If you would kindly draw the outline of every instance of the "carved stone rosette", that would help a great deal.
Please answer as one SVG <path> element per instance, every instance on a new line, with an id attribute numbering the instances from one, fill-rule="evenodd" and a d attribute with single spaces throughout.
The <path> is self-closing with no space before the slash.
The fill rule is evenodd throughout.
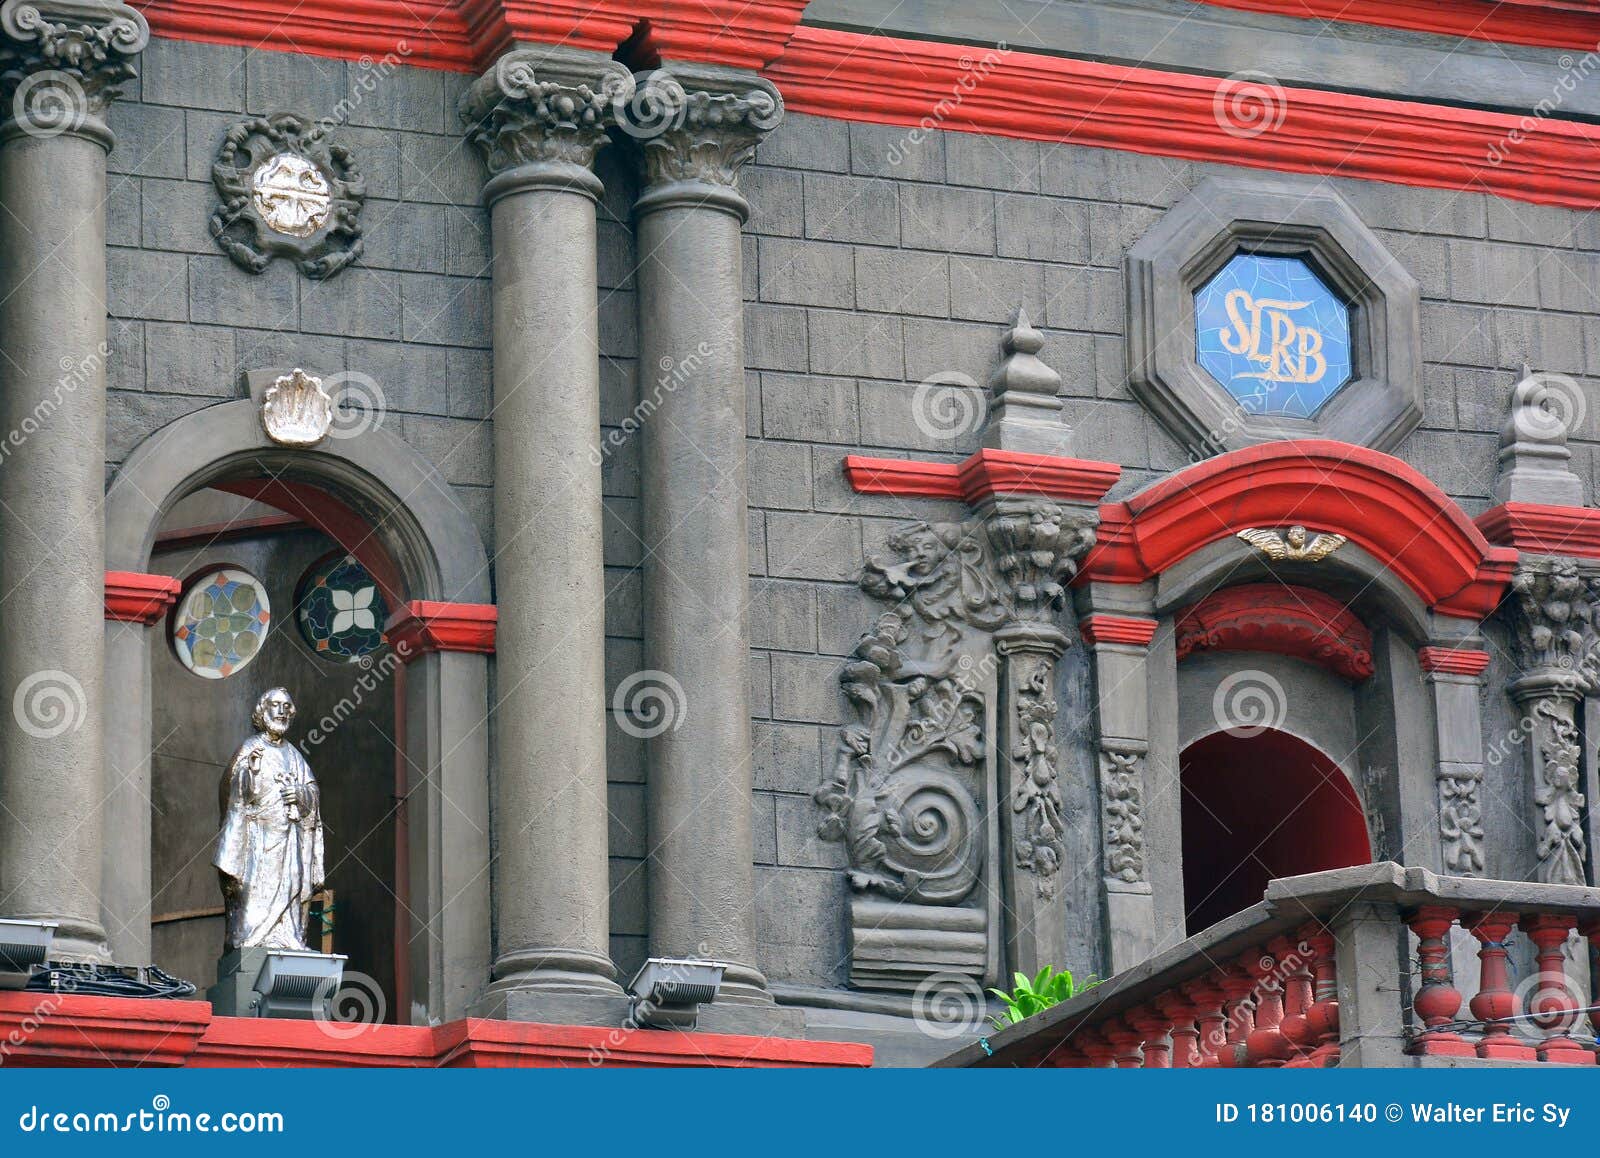
<path id="1" fill-rule="evenodd" d="M 260 273 L 278 256 L 293 260 L 304 275 L 315 280 L 331 277 L 360 257 L 363 247 L 360 213 L 365 197 L 365 184 L 348 149 L 329 140 L 325 129 L 291 113 L 241 119 L 228 130 L 211 171 L 220 203 L 210 219 L 210 230 L 222 250 L 237 264 L 251 273 Z"/>
<path id="2" fill-rule="evenodd" d="M 889 557 L 869 557 L 859 582 L 865 592 L 892 605 L 862 638 L 840 681 L 859 719 L 841 730 L 836 764 L 813 797 L 825 812 L 818 835 L 845 843 L 852 889 L 852 983 L 860 987 L 910 990 L 932 973 L 958 971 L 991 982 L 1000 972 L 1000 944 L 1007 940 L 1018 968 L 1054 961 L 1062 931 L 1055 886 L 1067 853 L 1056 735 L 1055 669 L 1070 637 L 1048 620 L 1093 538 L 1094 513 L 1042 500 L 999 500 L 963 523 L 905 523 L 888 537 Z M 1010 927 L 1002 930 L 998 898 L 1004 895 Z"/>
<path id="3" fill-rule="evenodd" d="M 1549 883 L 1586 884 L 1585 796 L 1582 790 L 1582 745 L 1579 706 L 1596 685 L 1596 602 L 1600 597 L 1600 578 L 1583 574 L 1571 559 L 1540 559 L 1518 568 L 1506 606 L 1520 674 L 1508 690 L 1523 710 L 1530 766 L 1533 770 L 1532 802 L 1538 811 L 1538 880 Z"/>
<path id="4" fill-rule="evenodd" d="M 120 85 L 137 74 L 130 60 L 148 44 L 149 30 L 144 15 L 127 5 L 86 0 L 6 0 L 0 7 L 0 98 L 4 103 L 3 136 L 19 132 L 39 138 L 74 132 L 92 136 L 109 149 L 112 139 L 101 118 L 120 91 Z"/>

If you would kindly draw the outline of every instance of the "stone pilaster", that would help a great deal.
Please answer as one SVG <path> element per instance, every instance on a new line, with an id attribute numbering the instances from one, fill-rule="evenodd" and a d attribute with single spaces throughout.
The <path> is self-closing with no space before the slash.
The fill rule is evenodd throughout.
<path id="1" fill-rule="evenodd" d="M 1430 690 L 1433 704 L 1441 871 L 1454 876 L 1482 876 L 1485 868 L 1483 838 L 1481 786 L 1483 778 L 1484 752 L 1479 695 L 1490 656 L 1480 649 L 1455 646 L 1428 646 L 1419 650 L 1419 662 Z"/>
<path id="2" fill-rule="evenodd" d="M 1507 690 L 1522 711 L 1532 789 L 1533 828 L 1537 833 L 1537 880 L 1547 883 L 1585 884 L 1588 877 L 1588 853 L 1584 819 L 1586 801 L 1582 786 L 1581 705 L 1595 686 L 1596 601 L 1600 596 L 1600 579 L 1583 574 L 1571 559 L 1535 557 L 1517 569 L 1505 609 L 1511 624 L 1519 674 Z"/>
<path id="3" fill-rule="evenodd" d="M 0 916 L 57 920 L 56 957 L 104 960 L 108 951 L 102 912 L 104 815 L 109 786 L 104 767 L 104 536 L 102 512 L 106 411 L 106 156 L 114 141 L 103 116 L 149 37 L 144 17 L 126 5 L 83 0 L 0 3 L 0 252 L 0 436 L 10 436 L 0 479 L 0 632 L 0 696 L 7 708 L 0 715 Z"/>
<path id="4" fill-rule="evenodd" d="M 753 74 L 713 66 L 673 64 L 641 78 L 624 130 L 639 143 L 646 183 L 635 207 L 638 281 L 640 393 L 655 409 L 642 426 L 645 663 L 653 678 L 681 689 L 684 708 L 676 722 L 649 738 L 651 947 L 655 955 L 709 957 L 729 963 L 719 1002 L 770 1002 L 764 978 L 754 963 L 753 919 L 754 878 L 750 804 L 752 785 L 749 687 L 746 440 L 741 229 L 749 208 L 735 186 L 739 170 L 783 113 L 776 88 Z"/>
<path id="5" fill-rule="evenodd" d="M 633 85 L 626 69 L 597 54 L 557 48 L 523 48 L 507 53 L 463 95 L 461 114 L 491 173 L 483 194 L 491 213 L 493 321 L 497 649 L 494 905 L 497 953 L 488 1012 L 541 1017 L 537 1002 L 552 995 L 620 995 L 609 955 L 601 474 L 595 206 L 603 190 L 591 167 L 613 111 Z"/>
<path id="6" fill-rule="evenodd" d="M 980 508 L 996 571 L 1009 590 L 1011 617 L 994 635 L 999 671 L 1000 790 L 1009 958 L 1013 968 L 1031 974 L 1048 964 L 1060 965 L 1065 948 L 1064 906 L 1058 887 L 1064 868 L 1066 823 L 1059 780 L 1060 762 L 1057 740 L 1057 665 L 1071 639 L 1055 622 L 1065 599 L 1065 587 L 1093 542 L 1097 515 L 1092 508 L 1073 508 L 1045 499 L 1001 498 L 992 499 Z"/>

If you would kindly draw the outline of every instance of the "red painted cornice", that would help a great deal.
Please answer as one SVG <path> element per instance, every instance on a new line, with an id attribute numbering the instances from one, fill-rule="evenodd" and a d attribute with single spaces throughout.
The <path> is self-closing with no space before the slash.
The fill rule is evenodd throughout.
<path id="1" fill-rule="evenodd" d="M 166 576 L 132 572 L 106 571 L 105 576 L 104 606 L 106 619 L 150 625 L 160 619 L 174 602 L 181 589 L 178 579 Z"/>
<path id="2" fill-rule="evenodd" d="M 430 601 L 412 601 L 391 615 L 385 627 L 386 636 L 403 660 L 408 663 L 430 652 L 449 651 L 489 654 L 494 653 L 497 609 L 494 605 L 464 604 Z"/>
<path id="3" fill-rule="evenodd" d="M 975 505 L 993 496 L 1041 496 L 1076 502 L 1098 502 L 1120 477 L 1121 467 L 1116 464 L 983 448 L 959 464 L 848 455 L 843 466 L 851 487 L 859 493 L 952 499 Z"/>
<path id="4" fill-rule="evenodd" d="M 1142 617 L 1095 613 L 1084 617 L 1078 622 L 1083 641 L 1090 646 L 1102 644 L 1121 644 L 1145 647 L 1151 642 L 1157 628 L 1157 620 Z"/>
<path id="5" fill-rule="evenodd" d="M 1231 135 L 1219 125 L 1218 95 L 1228 79 L 934 42 L 915 41 L 802 27 L 767 76 L 779 85 L 789 110 L 859 121 L 1067 142 L 1203 161 L 1493 193 L 1514 199 L 1584 208 L 1600 205 L 1600 128 L 1571 121 L 1515 116 L 1433 104 L 1373 98 L 1308 88 L 1283 88 L 1270 109 L 1277 126 L 1254 136 Z M 1492 146 L 1507 154 L 1498 166 L 1488 160 Z M 1518 145 L 1508 142 L 1513 129 L 1526 135 Z"/>
<path id="6" fill-rule="evenodd" d="M 1311 530 L 1344 534 L 1407 584 L 1429 607 L 1446 615 L 1477 619 L 1490 614 L 1502 597 L 1517 559 L 1517 551 L 1491 545 L 1457 504 L 1425 477 L 1399 459 L 1365 448 L 1320 439 L 1263 443 L 1204 460 L 1155 483 L 1124 502 L 1102 505 L 1097 543 L 1083 563 L 1077 582 L 1145 582 L 1207 545 L 1249 528 L 1281 528 L 1298 524 Z"/>
<path id="7" fill-rule="evenodd" d="M 1490 654 L 1481 650 L 1426 646 L 1418 649 L 1418 660 L 1423 671 L 1473 676 L 1481 675 L 1489 666 Z"/>
<path id="8" fill-rule="evenodd" d="M 1317 664 L 1351 681 L 1361 681 L 1373 675 L 1372 638 L 1367 628 L 1341 602 L 1316 589 L 1272 583 L 1239 585 L 1223 589 L 1177 613 L 1175 626 L 1176 652 L 1179 661 L 1198 651 L 1256 651 L 1285 655 Z"/>
<path id="9" fill-rule="evenodd" d="M 1479 515 L 1475 523 L 1489 541 L 1532 553 L 1600 559 L 1600 509 L 1523 503 L 1505 503 Z"/>
<path id="10" fill-rule="evenodd" d="M 1202 0 L 1219 7 L 1325 21 L 1361 24 L 1500 43 L 1591 51 L 1600 41 L 1600 12 L 1579 4 L 1548 3 L 1543 0 L 1501 3 L 1478 0 Z"/>

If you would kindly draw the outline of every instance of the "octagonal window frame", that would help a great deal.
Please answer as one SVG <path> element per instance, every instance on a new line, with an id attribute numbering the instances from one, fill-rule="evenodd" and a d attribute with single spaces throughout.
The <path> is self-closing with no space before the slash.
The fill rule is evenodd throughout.
<path id="1" fill-rule="evenodd" d="M 1160 219 L 1126 255 L 1129 378 L 1136 396 L 1193 456 L 1202 457 L 1268 441 L 1324 437 L 1390 452 L 1422 422 L 1420 289 L 1416 281 L 1338 194 L 1321 182 L 1266 179 L 1209 178 Z M 1250 414 L 1198 361 L 1195 296 L 1240 251 L 1302 260 L 1350 310 L 1352 377 L 1309 418 Z"/>

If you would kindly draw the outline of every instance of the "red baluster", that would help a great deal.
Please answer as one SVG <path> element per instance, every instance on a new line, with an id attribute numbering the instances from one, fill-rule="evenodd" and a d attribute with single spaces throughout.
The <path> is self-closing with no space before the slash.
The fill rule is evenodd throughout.
<path id="1" fill-rule="evenodd" d="M 1570 915 L 1542 914 L 1523 922 L 1523 931 L 1537 947 L 1538 987 L 1528 1005 L 1534 1023 L 1545 1035 L 1536 1050 L 1541 1061 L 1566 1064 L 1595 1065 L 1595 1055 L 1569 1036 L 1580 1020 L 1579 1010 L 1587 1003 L 1579 998 L 1566 973 L 1564 946 L 1577 921 Z"/>
<path id="2" fill-rule="evenodd" d="M 1046 1057 L 1043 1064 L 1047 1068 L 1085 1068 L 1089 1066 L 1089 1061 L 1075 1046 L 1072 1042 L 1066 1042 L 1055 1047 Z"/>
<path id="3" fill-rule="evenodd" d="M 1171 1068 L 1194 1068 L 1200 1064 L 1199 1036 L 1200 1032 L 1196 1024 L 1197 1010 L 1195 1005 L 1176 991 L 1159 996 L 1154 1003 L 1169 1020 L 1171 1027 Z"/>
<path id="4" fill-rule="evenodd" d="M 1170 1022 L 1156 1010 L 1146 1007 L 1139 1007 L 1127 1015 L 1127 1022 L 1142 1035 L 1143 1068 L 1172 1068 L 1171 1055 L 1172 1043 L 1168 1036 L 1171 1029 Z"/>
<path id="5" fill-rule="evenodd" d="M 1589 966 L 1590 988 L 1588 997 L 1590 1031 L 1593 1036 L 1600 1038 L 1600 917 L 1589 917 L 1579 923 L 1579 935 L 1586 939 Z"/>
<path id="6" fill-rule="evenodd" d="M 1269 947 L 1277 959 L 1284 974 L 1284 998 L 1285 1014 L 1278 1028 L 1294 1053 L 1284 1064 L 1290 1067 L 1304 1066 L 1315 1040 L 1306 1017 L 1313 1001 L 1310 947 L 1303 941 L 1296 941 L 1288 937 L 1281 937 L 1274 940 Z"/>
<path id="7" fill-rule="evenodd" d="M 1270 952 L 1258 951 L 1246 955 L 1240 963 L 1250 978 L 1255 998 L 1254 1027 L 1246 1041 L 1246 1055 L 1249 1066 L 1268 1068 L 1282 1066 L 1292 1052 L 1292 1046 L 1282 1033 L 1280 1027 L 1284 1014 L 1281 973 L 1278 959 Z"/>
<path id="8" fill-rule="evenodd" d="M 1453 985 L 1448 937 L 1456 916 L 1455 909 L 1439 906 L 1423 906 L 1410 916 L 1408 924 L 1419 939 L 1418 956 L 1421 985 L 1414 999 L 1413 1009 L 1425 1028 L 1415 1041 L 1413 1052 L 1438 1056 L 1475 1056 L 1474 1048 L 1458 1034 L 1443 1028 L 1453 1021 L 1462 1003 L 1462 995 Z"/>
<path id="9" fill-rule="evenodd" d="M 1073 1034 L 1072 1041 L 1087 1059 L 1090 1068 L 1115 1068 L 1116 1050 L 1102 1032 L 1097 1029 L 1079 1029 Z"/>
<path id="10" fill-rule="evenodd" d="M 1185 984 L 1182 990 L 1193 1004 L 1197 1015 L 1199 1059 L 1196 1066 L 1203 1068 L 1213 1068 L 1219 1065 L 1218 1055 L 1226 1037 L 1224 1005 L 1225 995 L 1220 985 L 1212 978 L 1200 978 Z"/>
<path id="11" fill-rule="evenodd" d="M 1118 1068 L 1141 1068 L 1144 1063 L 1144 1056 L 1141 1049 L 1142 1035 L 1135 1031 L 1121 1018 L 1115 1018 L 1104 1025 L 1103 1031 L 1115 1048 L 1115 1063 Z"/>
<path id="12" fill-rule="evenodd" d="M 1247 1041 L 1254 1028 L 1252 1000 L 1253 980 L 1245 968 L 1237 963 L 1223 968 L 1220 980 L 1226 999 L 1226 1017 L 1227 1041 L 1218 1049 L 1218 1064 L 1224 1068 L 1245 1067 L 1249 1064 L 1247 1053 Z"/>
<path id="13" fill-rule="evenodd" d="M 1307 1027 L 1317 1043 L 1307 1061 L 1308 1067 L 1323 1068 L 1339 1065 L 1341 1053 L 1337 977 L 1336 941 L 1332 934 L 1324 926 L 1313 924 L 1302 930 L 1302 937 L 1313 953 L 1314 1000 L 1307 1014 Z"/>
<path id="14" fill-rule="evenodd" d="M 1505 941 L 1518 921 L 1517 913 L 1494 912 L 1471 914 L 1463 916 L 1463 923 L 1479 942 L 1480 985 L 1478 993 L 1472 998 L 1469 1007 L 1474 1017 L 1483 1024 L 1483 1034 L 1475 1049 L 1479 1057 L 1500 1060 L 1536 1060 L 1536 1050 L 1512 1037 L 1512 1020 L 1518 1011 L 1518 1000 L 1509 987 Z"/>

